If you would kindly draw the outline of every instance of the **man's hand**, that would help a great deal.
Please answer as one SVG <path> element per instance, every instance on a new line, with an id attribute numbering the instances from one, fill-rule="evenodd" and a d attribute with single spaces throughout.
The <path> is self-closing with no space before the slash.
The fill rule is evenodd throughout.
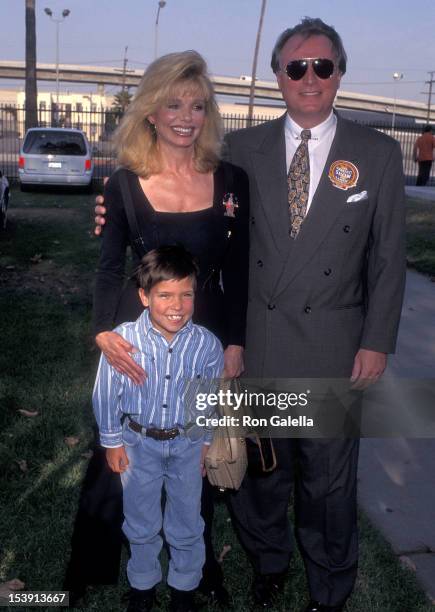
<path id="1" fill-rule="evenodd" d="M 200 469 L 202 477 L 205 477 L 206 475 L 205 461 L 205 457 L 207 454 L 210 447 L 210 445 L 203 444 L 203 446 L 201 452 L 200 465 Z"/>
<path id="2" fill-rule="evenodd" d="M 224 352 L 224 366 L 223 377 L 232 379 L 240 376 L 244 370 L 244 363 L 243 359 L 244 349 L 242 346 L 234 345 L 229 345 Z"/>
<path id="3" fill-rule="evenodd" d="M 378 380 L 382 376 L 387 364 L 387 355 L 384 353 L 363 349 L 359 349 L 355 357 L 352 373 L 350 380 L 353 384 L 351 389 L 359 390 L 363 390 Z"/>
<path id="4" fill-rule="evenodd" d="M 119 372 L 128 376 L 135 384 L 140 385 L 144 382 L 147 376 L 146 372 L 132 359 L 130 353 L 138 352 L 138 349 L 127 341 L 120 335 L 114 332 L 102 332 L 96 335 L 96 343 L 105 356 L 110 365 L 114 367 Z"/>
<path id="5" fill-rule="evenodd" d="M 100 236 L 103 230 L 103 227 L 105 223 L 105 219 L 104 215 L 108 212 L 104 206 L 104 198 L 101 194 L 95 198 L 96 205 L 94 211 L 96 216 L 95 221 L 96 225 L 94 229 L 94 233 L 96 236 Z M 105 185 L 109 179 L 107 176 L 103 178 L 103 185 Z"/>
<path id="6" fill-rule="evenodd" d="M 106 458 L 109 466 L 113 472 L 118 473 L 122 473 L 126 471 L 129 464 L 128 458 L 125 449 L 123 445 L 122 447 L 110 448 L 106 448 Z"/>
<path id="7" fill-rule="evenodd" d="M 104 197 L 100 195 L 95 198 L 96 205 L 94 210 L 95 214 L 95 223 L 96 225 L 94 229 L 94 233 L 96 236 L 100 236 L 102 232 L 105 223 L 105 219 L 104 215 L 108 212 L 104 206 Z"/>

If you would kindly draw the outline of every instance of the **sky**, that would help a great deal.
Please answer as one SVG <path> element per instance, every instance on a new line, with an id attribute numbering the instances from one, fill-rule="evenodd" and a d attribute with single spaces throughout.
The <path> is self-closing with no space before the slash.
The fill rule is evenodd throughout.
<path id="1" fill-rule="evenodd" d="M 267 0 L 257 71 L 257 78 L 271 80 L 270 55 L 276 39 L 283 30 L 296 24 L 304 16 L 319 17 L 336 28 L 342 37 L 348 56 L 348 71 L 342 80 L 341 89 L 345 90 L 427 103 L 428 71 L 435 70 L 435 0 Z M 51 8 L 55 16 L 59 16 L 64 8 L 72 11 L 60 28 L 60 63 L 121 67 L 126 45 L 129 67 L 143 69 L 154 58 L 155 26 L 158 0 L 36 0 L 37 42 L 37 61 L 48 63 L 55 61 L 55 25 L 44 12 L 45 7 Z M 166 6 L 160 11 L 158 34 L 158 55 L 193 48 L 205 56 L 212 74 L 237 77 L 251 74 L 253 54 L 262 0 L 167 0 Z M 2 23 L 0 42 L 0 60 L 24 60 L 25 46 L 25 0 L 0 0 Z M 0 87 L 18 86 L 20 81 L 0 81 Z M 393 76 L 394 72 L 403 73 L 403 78 L 395 83 Z M 61 89 L 79 89 L 73 84 L 65 84 Z M 116 87 L 105 90 L 114 94 Z M 435 105 L 435 85 L 432 101 Z"/>

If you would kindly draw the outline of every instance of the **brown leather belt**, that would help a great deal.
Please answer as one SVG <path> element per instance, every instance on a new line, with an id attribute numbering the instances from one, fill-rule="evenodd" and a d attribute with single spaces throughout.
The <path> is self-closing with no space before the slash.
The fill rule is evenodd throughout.
<path id="1" fill-rule="evenodd" d="M 180 433 L 179 429 L 177 428 L 166 429 L 150 428 L 141 425 L 130 419 L 129 420 L 128 425 L 130 429 L 147 437 L 150 437 L 156 440 L 161 441 L 165 441 L 175 439 Z"/>

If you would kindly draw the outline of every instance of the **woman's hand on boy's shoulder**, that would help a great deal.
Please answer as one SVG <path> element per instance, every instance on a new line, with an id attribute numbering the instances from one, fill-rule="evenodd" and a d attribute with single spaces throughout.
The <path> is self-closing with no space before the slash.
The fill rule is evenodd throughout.
<path id="1" fill-rule="evenodd" d="M 131 353 L 139 352 L 137 348 L 126 340 L 119 334 L 115 332 L 108 331 L 106 332 L 100 332 L 95 339 L 98 347 L 104 354 L 108 362 L 116 371 L 129 377 L 135 384 L 139 385 L 143 384 L 147 376 L 146 372 L 131 358 Z"/>
<path id="2" fill-rule="evenodd" d="M 109 466 L 113 472 L 118 473 L 122 473 L 126 471 L 129 464 L 129 462 L 124 446 L 120 446 L 122 447 L 106 448 L 106 458 Z"/>

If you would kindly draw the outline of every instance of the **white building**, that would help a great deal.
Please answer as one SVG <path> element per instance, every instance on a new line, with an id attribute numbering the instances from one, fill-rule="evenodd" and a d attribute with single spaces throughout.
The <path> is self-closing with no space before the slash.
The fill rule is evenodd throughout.
<path id="1" fill-rule="evenodd" d="M 110 109 L 113 103 L 113 97 L 92 93 L 87 94 L 81 93 L 59 93 L 59 104 L 56 103 L 56 95 L 51 92 L 38 91 L 37 101 L 38 105 L 38 116 L 39 126 L 43 127 L 55 125 L 63 127 L 71 127 L 83 130 L 91 141 L 100 140 L 104 132 L 104 115 L 102 111 Z M 3 123 L 3 130 L 8 123 L 8 132 L 17 132 L 21 139 L 24 135 L 24 113 L 25 95 L 24 91 L 15 90 L 0 90 L 0 107 L 3 107 L 2 117 Z M 17 111 L 13 111 L 11 107 L 16 107 Z"/>

